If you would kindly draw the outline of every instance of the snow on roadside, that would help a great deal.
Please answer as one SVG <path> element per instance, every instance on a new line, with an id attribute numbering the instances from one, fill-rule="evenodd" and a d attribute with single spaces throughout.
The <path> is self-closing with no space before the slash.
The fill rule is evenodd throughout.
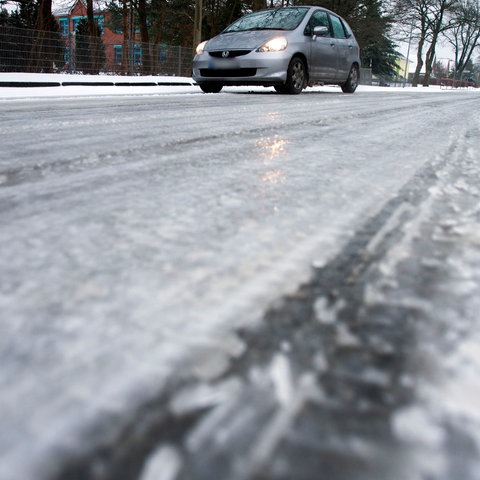
<path id="1" fill-rule="evenodd" d="M 161 76 L 135 76 L 101 75 L 50 74 L 30 73 L 0 73 L 0 99 L 32 98 L 37 97 L 119 95 L 143 95 L 191 93 L 202 93 L 191 77 Z M 418 92 L 422 93 L 443 91 L 448 92 L 465 91 L 465 89 L 457 89 L 434 87 L 425 88 L 395 87 L 383 87 L 359 85 L 357 92 L 371 92 L 375 91 L 397 93 L 405 92 L 409 93 Z M 43 86 L 35 87 L 8 86 L 2 85 L 8 82 L 41 83 L 52 82 L 60 85 L 47 87 Z M 266 87 L 245 86 L 243 87 L 225 87 L 223 91 L 265 91 Z M 307 91 L 327 91 L 342 92 L 338 86 L 311 87 Z M 110 83 L 113 85 L 94 85 L 99 82 L 104 83 Z M 82 85 L 63 85 L 69 83 L 82 83 Z M 480 92 L 480 89 L 469 89 L 475 92 Z M 273 86 L 266 89 L 274 92 Z M 153 85 L 144 85 L 149 82 Z"/>

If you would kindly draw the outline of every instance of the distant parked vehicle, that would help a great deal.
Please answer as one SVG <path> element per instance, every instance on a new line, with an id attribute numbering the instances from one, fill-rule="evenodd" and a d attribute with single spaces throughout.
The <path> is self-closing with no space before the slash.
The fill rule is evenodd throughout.
<path id="1" fill-rule="evenodd" d="M 217 93 L 226 85 L 252 85 L 273 86 L 279 93 L 299 94 L 308 86 L 319 84 L 339 84 L 345 93 L 353 93 L 358 85 L 360 68 L 359 47 L 351 29 L 345 20 L 336 14 L 326 9 L 312 6 L 299 6 L 272 9 L 251 13 L 237 20 L 217 36 L 198 45 L 193 63 L 193 78 L 205 93 Z"/>

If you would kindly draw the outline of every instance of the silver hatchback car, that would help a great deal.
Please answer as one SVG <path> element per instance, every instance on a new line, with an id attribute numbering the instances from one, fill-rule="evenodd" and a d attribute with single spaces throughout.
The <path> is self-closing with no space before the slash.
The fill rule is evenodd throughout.
<path id="1" fill-rule="evenodd" d="M 343 92 L 353 93 L 358 86 L 360 68 L 359 47 L 352 31 L 345 20 L 327 9 L 313 6 L 298 6 L 265 10 L 249 14 L 236 21 L 217 36 L 200 44 L 197 48 L 193 64 L 193 78 L 205 93 L 217 93 L 226 85 L 253 85 L 272 86 L 280 93 L 299 94 L 305 87 L 321 84 L 336 84 L 341 86 Z"/>

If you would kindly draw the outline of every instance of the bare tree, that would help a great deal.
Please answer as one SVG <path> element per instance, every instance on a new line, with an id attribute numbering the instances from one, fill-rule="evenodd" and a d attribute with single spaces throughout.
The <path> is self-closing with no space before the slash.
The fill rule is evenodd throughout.
<path id="1" fill-rule="evenodd" d="M 98 24 L 95 20 L 94 13 L 93 0 L 86 0 L 87 19 L 89 43 L 90 65 L 89 71 L 92 73 L 98 74 L 102 62 L 100 61 L 101 57 L 102 45 L 101 47 L 100 33 Z"/>
<path id="2" fill-rule="evenodd" d="M 475 50 L 480 44 L 480 6 L 478 1 L 467 0 L 464 4 L 460 5 L 458 10 L 452 15 L 455 26 L 449 30 L 445 32 L 445 36 L 454 49 L 455 55 L 455 74 L 461 76 L 466 66 L 471 60 Z"/>
<path id="3" fill-rule="evenodd" d="M 167 9 L 167 0 L 152 0 L 152 17 L 151 21 L 152 35 L 153 39 L 151 48 L 152 72 L 157 72 L 160 60 L 160 44 L 163 38 L 163 26 L 165 21 Z"/>
<path id="4" fill-rule="evenodd" d="M 429 18 L 430 45 L 426 53 L 425 72 L 423 86 L 429 86 L 429 84 L 436 53 L 436 48 L 440 34 L 449 30 L 455 25 L 455 20 L 448 16 L 448 12 L 453 11 L 459 6 L 457 0 L 439 0 L 432 2 Z"/>
<path id="5" fill-rule="evenodd" d="M 194 29 L 193 36 L 193 48 L 195 49 L 197 45 L 201 42 L 202 38 L 202 34 L 203 8 L 203 0 L 196 0 L 195 3 Z"/>
<path id="6" fill-rule="evenodd" d="M 49 57 L 54 47 L 52 40 L 51 32 L 55 32 L 55 20 L 52 14 L 52 0 L 39 0 L 35 29 L 35 40 L 31 52 L 31 66 L 34 71 L 45 72 L 50 72 L 53 66 Z"/>
<path id="7" fill-rule="evenodd" d="M 86 0 L 87 19 L 89 36 L 92 37 L 96 36 L 96 23 L 94 17 L 93 0 Z"/>
<path id="8" fill-rule="evenodd" d="M 396 15 L 400 22 L 410 30 L 411 37 L 417 40 L 417 62 L 415 71 L 412 82 L 412 86 L 417 86 L 419 82 L 421 70 L 425 65 L 425 73 L 423 85 L 428 87 L 434 62 L 436 49 L 440 34 L 453 27 L 454 24 L 447 13 L 454 10 L 457 5 L 457 0 L 398 0 L 396 11 Z M 427 45 L 427 50 L 424 58 L 424 50 Z"/>
<path id="9" fill-rule="evenodd" d="M 131 69 L 130 67 L 131 61 L 130 49 L 131 45 L 131 29 L 130 27 L 132 19 L 132 8 L 131 1 L 127 0 L 122 0 L 123 34 L 122 63 L 122 73 L 125 75 L 129 74 Z"/>
<path id="10" fill-rule="evenodd" d="M 136 6 L 138 14 L 138 19 L 140 32 L 142 51 L 142 72 L 145 74 L 150 74 L 153 72 L 151 70 L 152 66 L 150 46 L 150 38 L 148 25 L 147 20 L 147 5 L 146 0 L 137 0 Z"/>

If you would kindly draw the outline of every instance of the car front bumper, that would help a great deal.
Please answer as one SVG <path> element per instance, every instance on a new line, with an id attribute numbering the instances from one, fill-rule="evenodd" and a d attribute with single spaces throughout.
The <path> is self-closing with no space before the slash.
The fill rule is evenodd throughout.
<path id="1" fill-rule="evenodd" d="M 251 52 L 245 56 L 230 58 L 219 58 L 211 56 L 207 51 L 194 57 L 192 77 L 198 83 L 214 82 L 226 85 L 258 85 L 271 86 L 285 83 L 289 61 L 284 52 L 267 52 L 263 53 L 257 52 Z"/>

